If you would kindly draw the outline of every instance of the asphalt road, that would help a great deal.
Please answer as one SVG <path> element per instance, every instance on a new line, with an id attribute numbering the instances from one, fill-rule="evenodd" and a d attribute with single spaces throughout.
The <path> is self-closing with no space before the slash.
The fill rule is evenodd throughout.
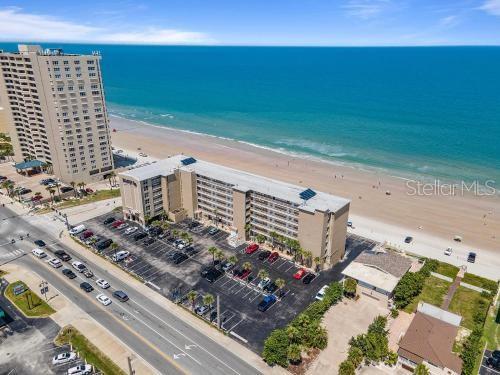
<path id="1" fill-rule="evenodd" d="M 160 374 L 259 374 L 257 370 L 231 352 L 230 348 L 225 348 L 161 307 L 100 267 L 68 248 L 46 233 L 39 226 L 35 227 L 26 221 L 22 216 L 18 216 L 7 208 L 3 207 L 0 211 L 0 264 L 10 261 L 27 266 L 53 285 L 61 293 L 109 330 L 114 335 L 138 354 Z M 30 232 L 30 240 L 41 239 L 48 244 L 48 253 L 62 248 L 72 256 L 74 260 L 79 260 L 86 264 L 97 276 L 106 279 L 112 287 L 103 292 L 110 297 L 112 291 L 120 289 L 126 291 L 130 298 L 129 302 L 121 303 L 114 299 L 110 306 L 105 307 L 96 302 L 95 295 L 103 290 L 96 290 L 87 294 L 79 288 L 79 283 L 89 280 L 79 273 L 77 279 L 69 280 L 62 275 L 61 269 L 52 269 L 42 260 L 33 257 L 30 252 L 35 246 L 31 241 L 18 239 L 20 235 Z M 15 245 L 9 242 L 12 237 L 17 239 Z M 96 287 L 95 282 L 90 280 L 92 285 Z"/>

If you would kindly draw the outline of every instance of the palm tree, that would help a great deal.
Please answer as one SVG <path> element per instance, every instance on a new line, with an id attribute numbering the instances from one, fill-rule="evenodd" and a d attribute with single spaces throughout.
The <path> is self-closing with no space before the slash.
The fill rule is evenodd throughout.
<path id="1" fill-rule="evenodd" d="M 6 191 L 7 195 L 11 196 L 11 191 L 13 190 L 14 184 L 10 181 L 4 181 L 1 185 L 2 188 L 6 189 Z"/>
<path id="2" fill-rule="evenodd" d="M 211 310 L 213 304 L 215 300 L 215 299 L 213 295 L 209 293 L 208 293 L 203 296 L 203 303 L 204 305 L 208 305 Z"/>
<path id="3" fill-rule="evenodd" d="M 320 269 L 320 264 L 321 258 L 317 256 L 317 257 L 314 258 L 315 268 L 317 273 Z"/>
<path id="4" fill-rule="evenodd" d="M 263 244 L 266 240 L 266 237 L 265 236 L 261 234 L 257 234 L 256 239 L 256 240 L 259 244 Z"/>
<path id="5" fill-rule="evenodd" d="M 153 222 L 152 220 L 151 226 L 154 227 L 159 227 L 161 224 L 162 223 L 158 220 L 154 220 Z"/>
<path id="6" fill-rule="evenodd" d="M 115 242 L 114 241 L 111 245 L 111 249 L 113 252 L 115 256 L 117 251 L 117 250 L 119 247 L 119 245 Z"/>
<path id="7" fill-rule="evenodd" d="M 257 275 L 260 279 L 264 279 L 269 277 L 269 273 L 268 271 L 264 269 L 260 269 Z"/>
<path id="8" fill-rule="evenodd" d="M 274 250 L 278 234 L 274 231 L 271 231 L 269 234 L 269 235 L 271 239 L 271 246 Z"/>
<path id="9" fill-rule="evenodd" d="M 215 266 L 215 254 L 220 250 L 214 246 L 213 246 L 208 249 L 209 255 L 210 253 L 213 257 L 213 263 Z"/>
<path id="10" fill-rule="evenodd" d="M 54 183 L 56 184 L 54 184 L 57 190 L 58 194 L 59 198 L 61 194 L 60 190 L 60 186 L 62 184 L 58 181 L 56 182 Z"/>
<path id="11" fill-rule="evenodd" d="M 79 189 L 84 191 L 84 189 L 85 183 L 83 182 L 79 182 L 77 185 Z"/>
<path id="12" fill-rule="evenodd" d="M 163 222 L 161 226 L 164 231 L 168 230 L 170 228 L 170 224 L 166 222 Z"/>
<path id="13" fill-rule="evenodd" d="M 281 292 L 282 289 L 286 284 L 285 280 L 281 278 L 279 278 L 275 280 L 275 283 L 278 288 L 278 290 L 280 290 Z"/>
<path id="14" fill-rule="evenodd" d="M 228 260 L 230 262 L 234 264 L 236 264 L 238 260 L 238 258 L 234 255 L 233 255 L 229 257 Z"/>
<path id="15" fill-rule="evenodd" d="M 245 238 L 246 238 L 250 237 L 251 233 L 251 224 L 247 223 L 244 228 L 245 232 Z"/>
<path id="16" fill-rule="evenodd" d="M 45 189 L 49 192 L 51 199 L 52 204 L 54 204 L 54 197 L 55 191 L 52 187 L 48 187 Z"/>
<path id="17" fill-rule="evenodd" d="M 191 290 L 187 295 L 188 300 L 190 301 L 192 306 L 192 310 L 194 311 L 195 303 L 196 298 L 198 297 L 198 293 L 194 290 Z"/>
<path id="18" fill-rule="evenodd" d="M 215 254 L 215 258 L 217 258 L 217 260 L 221 261 L 225 258 L 225 254 L 222 250 L 218 249 L 217 248 L 217 252 Z"/>
<path id="19" fill-rule="evenodd" d="M 110 191 L 113 187 L 114 182 L 116 175 L 117 174 L 113 171 L 111 171 L 107 176 L 108 180 L 110 184 Z"/>
<path id="20" fill-rule="evenodd" d="M 312 254 L 312 252 L 307 250 L 304 250 L 303 252 L 303 256 L 306 264 L 307 266 L 311 266 Z"/>
<path id="21" fill-rule="evenodd" d="M 179 231 L 176 229 L 175 228 L 172 232 L 173 236 L 177 238 L 179 234 Z"/>
<path id="22" fill-rule="evenodd" d="M 250 271 L 252 270 L 252 263 L 248 262 L 245 262 L 242 266 L 242 267 L 246 272 L 247 270 Z"/>
<path id="23" fill-rule="evenodd" d="M 74 181 L 72 181 L 69 183 L 72 188 L 73 188 L 74 195 L 76 198 L 76 189 L 75 191 L 76 182 Z"/>

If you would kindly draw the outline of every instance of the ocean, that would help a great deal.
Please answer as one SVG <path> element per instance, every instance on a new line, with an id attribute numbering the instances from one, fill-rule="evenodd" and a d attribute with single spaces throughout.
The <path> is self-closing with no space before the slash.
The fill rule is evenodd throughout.
<path id="1" fill-rule="evenodd" d="M 201 47 L 169 46 L 71 45 L 45 43 L 43 47 L 60 47 L 69 53 L 88 53 L 95 50 L 101 51 L 106 97 L 110 114 L 163 126 L 233 139 L 297 156 L 323 159 L 330 162 L 348 164 L 363 168 L 373 168 L 394 175 L 484 182 L 495 179 L 500 186 L 500 47 L 314 48 L 286 47 Z M 0 49 L 15 50 L 16 44 L 2 43 Z"/>

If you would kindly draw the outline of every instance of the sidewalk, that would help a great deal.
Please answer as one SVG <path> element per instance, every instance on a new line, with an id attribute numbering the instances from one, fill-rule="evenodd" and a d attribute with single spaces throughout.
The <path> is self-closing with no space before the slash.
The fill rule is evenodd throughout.
<path id="1" fill-rule="evenodd" d="M 73 304 L 57 291 L 54 286 L 49 284 L 48 304 L 57 311 L 49 317 L 62 328 L 63 327 L 70 324 L 85 335 L 85 337 L 124 371 L 128 373 L 128 362 L 127 357 L 131 357 L 133 366 L 137 374 L 156 374 L 149 366 L 132 351 L 112 335 L 101 325 L 89 317 L 89 315 Z M 2 269 L 9 273 L 3 277 L 10 283 L 20 280 L 25 282 L 29 288 L 36 292 L 39 288 L 39 283 L 41 279 L 37 274 L 18 265 L 12 263 L 2 266 Z"/>
<path id="2" fill-rule="evenodd" d="M 259 355 L 243 346 L 233 339 L 225 335 L 194 316 L 182 308 L 151 289 L 131 276 L 120 268 L 112 264 L 86 248 L 82 247 L 70 238 L 65 229 L 64 223 L 57 221 L 51 221 L 50 216 L 46 216 L 47 223 L 45 230 L 64 244 L 89 260 L 103 268 L 107 269 L 110 274 L 126 283 L 137 291 L 157 304 L 164 309 L 177 316 L 192 327 L 223 347 L 230 348 L 231 352 L 263 373 L 268 374 L 289 374 L 286 370 L 278 366 L 270 367 L 265 363 Z M 7 206 L 20 214 L 28 213 L 26 209 L 21 208 L 19 204 L 9 205 Z M 5 197 L 0 197 L 0 203 L 5 201 Z M 78 206 L 83 211 L 85 211 L 85 206 Z M 44 217 L 38 216 L 37 221 Z"/>

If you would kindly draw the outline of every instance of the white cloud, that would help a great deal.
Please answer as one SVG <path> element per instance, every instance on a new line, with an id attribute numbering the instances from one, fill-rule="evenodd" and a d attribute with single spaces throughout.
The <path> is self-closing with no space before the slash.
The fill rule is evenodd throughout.
<path id="1" fill-rule="evenodd" d="M 363 19 L 368 19 L 373 18 L 377 16 L 385 10 L 388 5 L 390 5 L 390 0 L 349 0 L 346 4 L 342 6 L 346 11 L 349 16 L 351 16 Z"/>
<path id="2" fill-rule="evenodd" d="M 486 12 L 496 16 L 500 16 L 500 0 L 486 0 L 483 4 L 479 9 L 486 11 Z"/>
<path id="3" fill-rule="evenodd" d="M 439 26 L 449 28 L 457 25 L 458 24 L 460 20 L 458 16 L 456 15 L 451 15 L 441 18 L 439 21 Z"/>
<path id="4" fill-rule="evenodd" d="M 212 44 L 216 42 L 205 33 L 155 27 L 140 29 L 122 26 L 121 29 L 131 30 L 125 32 L 66 21 L 49 16 L 26 13 L 18 7 L 0 8 L 0 39 L 7 41 L 41 41 L 78 42 L 111 43 L 150 44 Z"/>

